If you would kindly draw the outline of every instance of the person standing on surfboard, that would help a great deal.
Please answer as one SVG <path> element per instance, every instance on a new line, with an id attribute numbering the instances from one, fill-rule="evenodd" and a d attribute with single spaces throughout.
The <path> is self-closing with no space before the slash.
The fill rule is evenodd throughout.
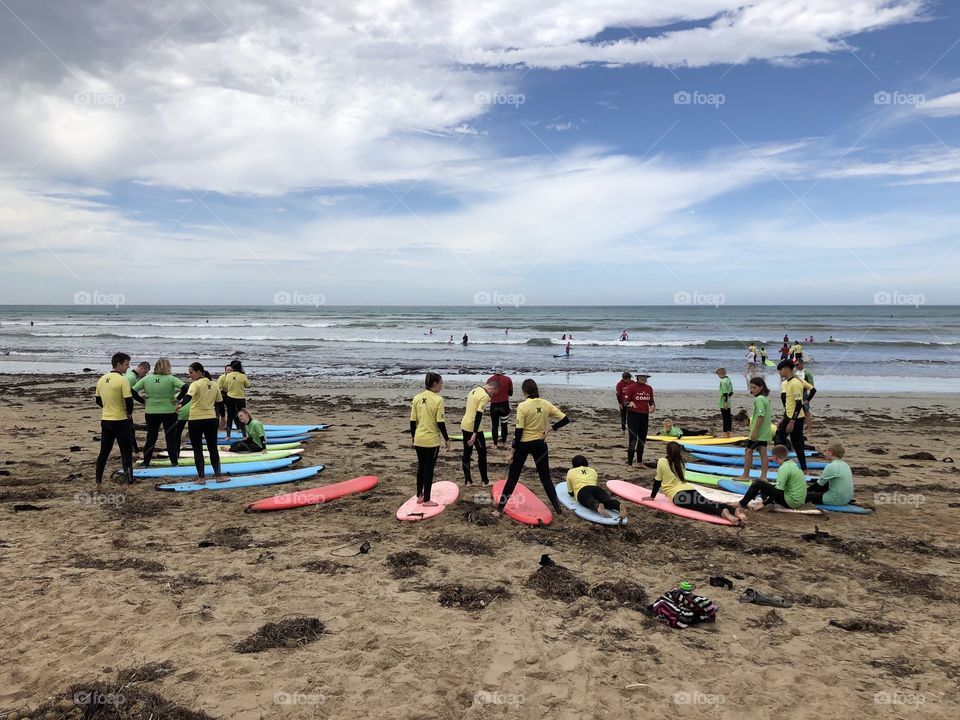
<path id="1" fill-rule="evenodd" d="M 722 418 L 722 427 L 723 433 L 722 437 L 727 438 L 731 437 L 732 425 L 732 411 L 730 405 L 730 399 L 734 393 L 733 388 L 732 381 L 727 374 L 725 368 L 720 367 L 714 373 L 720 378 L 719 389 L 719 406 Z"/>
<path id="2" fill-rule="evenodd" d="M 735 505 L 728 506 L 710 500 L 697 491 L 694 485 L 685 482 L 685 464 L 682 457 L 682 448 L 678 442 L 669 442 L 666 448 L 666 457 L 658 459 L 655 480 L 650 495 L 651 501 L 662 490 L 675 506 L 691 510 L 721 517 L 734 525 L 739 525 L 746 521 L 746 516 L 742 509 Z"/>
<path id="3" fill-rule="evenodd" d="M 497 394 L 500 385 L 495 381 L 488 381 L 485 385 L 474 388 L 467 396 L 466 407 L 461 423 L 463 446 L 462 462 L 465 481 L 465 485 L 472 485 L 472 479 L 470 466 L 474 446 L 476 446 L 480 476 L 483 486 L 489 483 L 487 471 L 487 454 L 484 434 L 481 429 L 481 425 L 484 409 L 492 397 Z"/>
<path id="4" fill-rule="evenodd" d="M 446 451 L 450 450 L 450 443 L 445 423 L 443 398 L 439 395 L 443 387 L 442 376 L 433 372 L 428 372 L 425 377 L 425 390 L 414 397 L 412 402 L 410 420 L 410 430 L 412 441 L 418 458 L 416 495 L 420 504 L 430 507 L 437 507 L 437 503 L 431 500 L 431 491 L 436 463 L 438 459 L 442 436 Z"/>
<path id="5" fill-rule="evenodd" d="M 540 398 L 537 384 L 532 378 L 524 380 L 521 387 L 526 399 L 517 406 L 517 421 L 513 445 L 508 457 L 509 468 L 507 480 L 497 505 L 493 512 L 494 517 L 500 517 L 519 480 L 522 469 L 528 456 L 533 456 L 541 483 L 556 513 L 562 515 L 562 508 L 550 475 L 549 454 L 546 438 L 550 430 L 558 430 L 570 422 L 569 417 L 547 400 Z M 551 427 L 547 425 L 550 419 L 556 420 Z"/>
<path id="6" fill-rule="evenodd" d="M 627 464 L 633 466 L 635 452 L 638 463 L 642 463 L 644 450 L 649 424 L 649 414 L 656 411 L 653 388 L 646 383 L 651 375 L 644 373 L 637 373 L 635 381 L 626 390 L 628 413 L 627 419 L 628 431 L 628 441 Z"/>
<path id="7" fill-rule="evenodd" d="M 194 362 L 187 369 L 192 382 L 181 400 L 189 398 L 190 408 L 188 419 L 188 432 L 192 447 L 198 479 L 197 484 L 205 484 L 205 467 L 207 460 L 204 456 L 203 447 L 206 442 L 210 465 L 213 469 L 216 482 L 223 482 L 218 445 L 218 430 L 225 429 L 225 412 L 223 399 L 219 384 L 207 378 L 202 363 Z"/>
<path id="8" fill-rule="evenodd" d="M 632 382 L 632 374 L 628 371 L 624 371 L 619 382 L 615 385 L 615 391 L 620 412 L 621 424 L 621 429 L 624 433 L 627 428 L 626 422 L 628 409 L 627 406 L 627 401 L 625 393 L 626 389 Z"/>
<path id="9" fill-rule="evenodd" d="M 106 464 L 115 441 L 119 449 L 124 475 L 128 484 L 133 484 L 133 452 L 131 436 L 133 404 L 132 390 L 126 376 L 130 361 L 130 356 L 121 352 L 114 354 L 111 360 L 112 370 L 101 377 L 97 382 L 95 394 L 96 404 L 102 408 L 100 450 L 96 461 L 95 492 L 100 493 L 102 486 L 102 480 Z"/>
<path id="10" fill-rule="evenodd" d="M 494 368 L 494 373 L 487 379 L 487 384 L 496 383 L 498 390 L 491 398 L 490 407 L 490 414 L 492 422 L 492 440 L 495 448 L 501 443 L 506 444 L 508 429 L 508 420 L 511 411 L 509 400 L 513 393 L 513 384 L 511 378 L 502 373 L 499 368 Z"/>

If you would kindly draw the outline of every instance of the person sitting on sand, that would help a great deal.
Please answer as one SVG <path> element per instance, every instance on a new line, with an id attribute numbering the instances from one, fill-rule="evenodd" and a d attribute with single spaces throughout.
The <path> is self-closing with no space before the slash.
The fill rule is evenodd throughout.
<path id="1" fill-rule="evenodd" d="M 767 446 L 772 439 L 772 426 L 771 422 L 772 412 L 771 406 L 768 396 L 770 392 L 763 377 L 754 377 L 748 382 L 748 390 L 754 398 L 753 409 L 750 424 L 750 434 L 745 448 L 743 473 L 738 480 L 750 482 L 750 472 L 753 466 L 753 454 L 755 450 L 759 452 L 761 458 L 760 479 L 766 480 L 767 476 L 769 458 Z"/>
<path id="2" fill-rule="evenodd" d="M 818 480 L 814 483 L 810 483 L 807 488 L 807 501 L 815 504 L 836 505 L 846 505 L 852 502 L 854 495 L 854 486 L 851 468 L 843 459 L 845 452 L 844 448 L 840 443 L 835 442 L 828 445 L 824 455 L 829 462 Z"/>
<path id="3" fill-rule="evenodd" d="M 428 372 L 425 377 L 425 390 L 414 397 L 411 405 L 410 432 L 417 456 L 417 486 L 416 495 L 418 504 L 435 508 L 438 504 L 430 499 L 435 468 L 441 444 L 440 439 L 442 434 L 446 452 L 451 448 L 445 422 L 443 397 L 439 395 L 443 387 L 442 376 L 433 372 Z"/>
<path id="4" fill-rule="evenodd" d="M 727 505 L 710 500 L 697 491 L 694 485 L 685 482 L 685 464 L 682 457 L 682 448 L 678 442 L 669 442 L 666 448 L 666 457 L 658 459 L 655 478 L 650 498 L 654 499 L 661 490 L 676 506 L 721 517 L 735 525 L 745 522 L 746 516 L 742 509 L 735 505 Z"/>
<path id="5" fill-rule="evenodd" d="M 739 504 L 740 508 L 744 509 L 748 507 L 749 503 L 759 496 L 764 503 L 758 510 L 765 510 L 773 503 L 789 509 L 797 509 L 807 502 L 807 487 L 804 473 L 795 462 L 789 458 L 789 451 L 785 445 L 775 445 L 772 452 L 774 459 L 780 464 L 777 473 L 776 483 L 772 484 L 764 480 L 754 480 Z"/>
<path id="6" fill-rule="evenodd" d="M 674 437 L 679 439 L 685 436 L 693 436 L 708 435 L 709 433 L 705 430 L 695 429 L 684 429 L 674 423 L 669 419 L 665 419 L 663 423 L 661 435 L 666 436 Z"/>
<path id="7" fill-rule="evenodd" d="M 626 518 L 626 513 L 619 501 L 611 497 L 607 491 L 599 486 L 597 471 L 589 466 L 588 460 L 583 455 L 577 455 L 572 460 L 572 467 L 568 472 L 566 477 L 567 485 L 567 492 L 575 498 L 579 504 L 605 517 L 612 517 L 619 513 L 621 518 Z"/>
<path id="8" fill-rule="evenodd" d="M 246 435 L 242 440 L 230 444 L 230 451 L 243 453 L 266 452 L 266 439 L 264 427 L 261 421 L 254 418 L 246 407 L 237 410 L 237 419 L 243 424 Z"/>

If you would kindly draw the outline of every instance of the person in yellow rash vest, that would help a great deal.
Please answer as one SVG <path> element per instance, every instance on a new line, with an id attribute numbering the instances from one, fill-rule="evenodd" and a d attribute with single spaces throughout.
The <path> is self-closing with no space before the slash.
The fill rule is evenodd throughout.
<path id="1" fill-rule="evenodd" d="M 653 500 L 661 490 L 675 506 L 721 517 L 735 525 L 743 524 L 746 520 L 746 514 L 736 505 L 727 505 L 709 500 L 698 491 L 694 485 L 685 482 L 685 464 L 682 457 L 682 448 L 678 442 L 669 442 L 666 448 L 666 457 L 658 459 L 655 480 L 650 496 Z"/>
<path id="2" fill-rule="evenodd" d="M 95 397 L 97 405 L 102 408 L 100 451 L 96 462 L 95 491 L 100 492 L 106 464 L 115 441 L 119 448 L 125 477 L 128 484 L 133 484 L 132 463 L 133 465 L 132 426 L 130 419 L 133 409 L 133 397 L 130 384 L 125 375 L 130 363 L 130 356 L 122 352 L 114 353 L 111 361 L 112 370 L 101 377 L 96 386 Z"/>
<path id="3" fill-rule="evenodd" d="M 416 496 L 419 504 L 433 508 L 439 504 L 431 500 L 431 492 L 436 464 L 439 454 L 442 435 L 445 450 L 449 451 L 450 443 L 445 423 L 444 402 L 440 393 L 443 387 L 442 376 L 433 372 L 428 372 L 425 377 L 425 390 L 414 397 L 411 405 L 410 426 L 411 437 L 418 458 Z"/>
<path id="4" fill-rule="evenodd" d="M 488 381 L 485 385 L 474 388 L 468 395 L 464 414 L 461 424 L 463 447 L 462 463 L 466 485 L 472 485 L 471 467 L 472 450 L 476 447 L 478 459 L 478 466 L 483 486 L 489 483 L 487 471 L 487 454 L 484 434 L 480 429 L 483 413 L 490 400 L 499 391 L 499 383 L 495 381 Z"/>
<path id="5" fill-rule="evenodd" d="M 583 455 L 577 455 L 572 460 L 572 467 L 568 472 L 566 478 L 567 492 L 575 498 L 579 504 L 606 517 L 612 517 L 612 513 L 618 513 L 621 518 L 626 518 L 626 512 L 620 502 L 609 495 L 599 484 L 597 471 L 589 466 L 588 460 Z"/>

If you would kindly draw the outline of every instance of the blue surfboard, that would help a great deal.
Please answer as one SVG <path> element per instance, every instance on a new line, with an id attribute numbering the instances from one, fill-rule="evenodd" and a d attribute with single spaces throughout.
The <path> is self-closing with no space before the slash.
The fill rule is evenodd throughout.
<path id="1" fill-rule="evenodd" d="M 696 458 L 714 464 L 736 466 L 742 466 L 743 462 L 742 453 L 739 457 L 727 455 L 716 455 L 698 452 L 690 453 Z M 826 468 L 827 463 L 820 461 L 815 461 L 807 460 L 807 468 L 811 470 L 822 469 Z M 760 467 L 762 460 L 754 455 L 753 462 L 753 467 Z M 773 468 L 779 467 L 779 464 L 772 460 L 768 460 L 768 467 Z"/>
<path id="2" fill-rule="evenodd" d="M 287 468 L 300 460 L 300 455 L 275 460 L 244 463 L 221 464 L 221 473 L 226 474 L 237 475 L 271 471 Z M 177 467 L 162 467 L 143 469 L 134 469 L 133 474 L 135 478 L 197 477 L 196 467 L 192 466 L 185 467 L 179 466 Z M 205 478 L 213 479 L 213 467 L 208 464 L 205 468 Z"/>
<path id="3" fill-rule="evenodd" d="M 628 523 L 628 518 L 620 518 L 618 513 L 616 517 L 608 517 L 587 508 L 579 503 L 573 496 L 568 493 L 566 481 L 564 481 L 555 486 L 559 501 L 563 506 L 572 511 L 579 517 L 587 521 L 603 525 L 610 525 L 615 526 Z"/>
<path id="4" fill-rule="evenodd" d="M 740 469 L 718 465 L 714 465 L 694 463 L 686 464 L 686 469 L 692 471 L 707 474 L 729 477 L 739 477 L 742 473 Z M 760 470 L 751 470 L 749 474 L 751 478 L 759 479 L 761 475 Z M 804 478 L 809 482 L 816 482 L 819 478 L 815 476 L 808 476 Z M 772 481 L 776 473 L 768 473 L 768 477 Z"/>
<path id="5" fill-rule="evenodd" d="M 742 458 L 745 448 L 741 447 L 736 447 L 713 445 L 702 445 L 694 443 L 680 443 L 687 450 L 691 452 L 699 452 L 714 455 L 723 455 L 736 456 Z M 805 450 L 805 457 L 813 457 L 817 452 L 810 450 Z M 768 444 L 767 449 L 768 456 L 772 454 L 772 448 Z M 790 452 L 789 457 L 796 459 L 797 455 L 795 452 Z M 759 455 L 759 451 L 755 451 L 755 456 Z"/>
<path id="6" fill-rule="evenodd" d="M 204 490 L 222 490 L 279 484 L 297 481 L 312 477 L 323 471 L 324 465 L 319 465 L 305 468 L 298 468 L 291 470 L 250 475 L 235 476 L 224 482 L 217 483 L 211 478 L 207 478 L 207 482 L 202 485 L 192 481 L 156 485 L 157 490 L 181 492 L 190 492 Z"/>

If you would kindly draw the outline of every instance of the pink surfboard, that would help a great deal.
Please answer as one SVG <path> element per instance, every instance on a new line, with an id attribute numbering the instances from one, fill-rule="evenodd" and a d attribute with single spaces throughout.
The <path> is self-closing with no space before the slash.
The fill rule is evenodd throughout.
<path id="1" fill-rule="evenodd" d="M 659 493 L 656 499 L 650 500 L 650 490 L 629 482 L 617 480 L 607 481 L 607 487 L 609 491 L 620 497 L 648 508 L 685 518 L 719 525 L 732 526 L 731 522 L 721 517 L 684 508 L 678 507 L 668 498 L 664 495 Z"/>
<path id="2" fill-rule="evenodd" d="M 377 476 L 364 476 L 345 481 L 323 486 L 316 488 L 273 496 L 256 501 L 245 508 L 245 512 L 271 511 L 295 508 L 325 503 L 349 494 L 365 492 L 376 486 L 378 482 Z"/>
<path id="3" fill-rule="evenodd" d="M 541 501 L 533 492 L 522 484 L 518 483 L 513 493 L 507 502 L 504 511 L 506 515 L 521 523 L 534 526 L 549 525 L 553 519 L 552 513 L 546 504 Z M 498 503 L 507 480 L 499 480 L 491 486 L 491 490 L 494 506 Z"/>
<path id="4" fill-rule="evenodd" d="M 435 506 L 425 506 L 418 504 L 416 496 L 410 498 L 399 508 L 396 514 L 398 520 L 407 521 L 419 521 L 438 515 L 443 512 L 447 505 L 453 504 L 459 497 L 459 488 L 455 483 L 447 481 L 441 481 L 433 484 L 431 490 L 431 500 L 439 504 Z"/>

